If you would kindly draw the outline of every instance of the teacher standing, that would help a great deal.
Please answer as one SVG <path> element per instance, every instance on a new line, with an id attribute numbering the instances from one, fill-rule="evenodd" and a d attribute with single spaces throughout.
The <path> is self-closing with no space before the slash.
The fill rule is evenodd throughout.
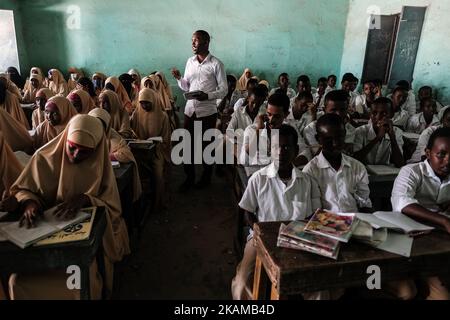
<path id="1" fill-rule="evenodd" d="M 187 191 L 195 184 L 195 167 L 193 162 L 194 156 L 194 122 L 201 122 L 202 126 L 202 136 L 206 130 L 215 128 L 217 117 L 217 110 L 216 99 L 222 99 L 227 93 L 227 84 L 226 75 L 223 63 L 209 52 L 210 36 L 206 31 L 200 30 L 195 32 L 192 37 L 192 50 L 195 55 L 188 59 L 183 78 L 179 70 L 173 68 L 172 73 L 177 80 L 178 85 L 184 92 L 200 91 L 193 100 L 188 100 L 185 107 L 184 124 L 184 128 L 189 131 L 191 138 L 191 164 L 184 164 L 184 169 L 187 176 L 186 180 L 181 187 L 181 191 Z M 204 171 L 201 178 L 196 187 L 202 188 L 207 186 L 211 183 L 212 165 L 207 165 L 202 157 Z M 202 151 L 206 145 L 204 141 Z"/>

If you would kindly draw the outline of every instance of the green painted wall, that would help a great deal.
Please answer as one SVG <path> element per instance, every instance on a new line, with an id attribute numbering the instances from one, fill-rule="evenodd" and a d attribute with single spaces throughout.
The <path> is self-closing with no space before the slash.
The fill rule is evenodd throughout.
<path id="1" fill-rule="evenodd" d="M 23 30 L 22 16 L 19 9 L 19 0 L 0 0 L 0 9 L 7 10 L 13 10 L 14 16 L 14 21 L 16 32 L 17 43 L 18 49 L 19 61 L 22 72 L 29 73 L 28 63 L 28 59 L 27 52 L 22 30 Z M 0 70 L 1 72 L 5 70 Z"/>
<path id="2" fill-rule="evenodd" d="M 212 36 L 211 52 L 223 61 L 228 72 L 240 76 L 244 67 L 251 66 L 257 74 L 275 84 L 278 73 L 289 71 L 292 83 L 300 73 L 307 72 L 315 83 L 318 77 L 334 73 L 339 73 L 344 41 L 348 7 L 348 0 L 245 0 L 160 0 L 110 1 L 74 0 L 44 0 L 40 1 L 22 0 L 20 4 L 20 12 L 23 20 L 28 22 L 22 27 L 28 54 L 27 68 L 37 65 L 45 69 L 56 67 L 65 72 L 69 66 L 82 67 L 89 72 L 104 71 L 108 74 L 121 74 L 133 67 L 145 73 L 160 69 L 167 74 L 172 66 L 184 70 L 186 59 L 192 55 L 190 39 L 193 31 L 197 29 L 207 29 Z M 80 6 L 81 30 L 69 30 L 66 25 L 67 9 L 72 3 Z"/>

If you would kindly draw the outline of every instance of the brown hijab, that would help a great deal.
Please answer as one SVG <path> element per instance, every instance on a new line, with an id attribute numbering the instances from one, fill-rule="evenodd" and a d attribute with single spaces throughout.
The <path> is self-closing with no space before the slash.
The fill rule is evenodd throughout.
<path id="1" fill-rule="evenodd" d="M 110 111 L 109 113 L 111 118 L 110 123 L 112 128 L 120 134 L 129 137 L 133 135 L 130 125 L 130 119 L 128 113 L 122 108 L 120 100 L 117 94 L 110 90 L 106 90 L 101 93 L 99 98 L 108 100 L 110 107 Z"/>
<path id="2" fill-rule="evenodd" d="M 2 133 L 0 131 L 0 173 L 2 181 L 0 185 L 0 198 L 6 190 L 8 192 L 10 188 L 22 172 L 23 167 L 17 159 L 14 153 L 11 148 L 6 141 Z"/>
<path id="3" fill-rule="evenodd" d="M 49 89 L 56 95 L 58 95 L 66 97 L 69 92 L 69 91 L 67 83 L 62 74 L 58 69 L 51 69 L 50 71 L 52 75 L 52 79 L 49 83 Z"/>
<path id="4" fill-rule="evenodd" d="M 6 92 L 5 101 L 3 105 L 0 105 L 0 108 L 2 108 L 5 110 L 14 118 L 19 122 L 28 130 L 30 129 L 30 125 L 26 116 L 20 104 L 19 98 L 8 90 L 6 90 Z"/>
<path id="5" fill-rule="evenodd" d="M 39 109 L 41 108 L 38 107 L 33 111 L 32 116 L 32 129 L 36 129 L 39 124 L 45 121 L 45 112 Z M 43 88 L 39 90 L 38 90 L 36 94 L 36 97 L 42 97 L 44 98 L 48 101 L 50 98 L 54 96 L 53 92 L 49 89 L 47 88 Z"/>
<path id="6" fill-rule="evenodd" d="M 105 82 L 105 86 L 107 85 L 106 84 L 110 83 L 114 86 L 115 92 L 119 97 L 122 104 L 122 106 L 126 111 L 130 113 L 131 111 L 132 106 L 131 101 L 125 89 L 120 81 L 117 77 L 108 77 Z"/>
<path id="7" fill-rule="evenodd" d="M 0 131 L 3 135 L 6 141 L 13 151 L 24 151 L 30 153 L 32 152 L 32 147 L 33 141 L 30 135 L 25 127 L 8 113 L 4 109 L 0 108 Z"/>

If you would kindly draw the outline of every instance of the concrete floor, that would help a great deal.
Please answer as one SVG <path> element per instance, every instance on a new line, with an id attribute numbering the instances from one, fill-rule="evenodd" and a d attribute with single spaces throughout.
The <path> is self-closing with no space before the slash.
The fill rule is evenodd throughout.
<path id="1" fill-rule="evenodd" d="M 144 229 L 140 240 L 133 239 L 133 254 L 116 267 L 116 281 L 113 298 L 118 299 L 231 299 L 230 284 L 235 272 L 236 258 L 233 251 L 233 237 L 235 233 L 235 199 L 231 179 L 221 178 L 214 175 L 212 184 L 209 188 L 202 190 L 194 190 L 184 194 L 177 192 L 177 188 L 185 179 L 182 166 L 174 166 L 172 172 L 172 197 L 167 214 L 157 213 L 150 216 Z M 197 172 L 197 177 L 201 172 L 201 166 Z"/>

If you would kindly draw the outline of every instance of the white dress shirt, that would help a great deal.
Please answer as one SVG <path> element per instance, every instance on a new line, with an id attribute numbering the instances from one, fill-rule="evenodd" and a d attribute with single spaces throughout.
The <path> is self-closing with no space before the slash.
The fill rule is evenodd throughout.
<path id="1" fill-rule="evenodd" d="M 304 167 L 303 172 L 309 174 L 318 184 L 321 194 L 322 208 L 333 212 L 352 213 L 359 212 L 358 208 L 371 208 L 372 204 L 370 198 L 369 181 L 367 171 L 364 165 L 355 159 L 343 154 L 341 168 L 337 171 L 333 168 L 321 152 L 319 155 L 314 158 Z"/>
<path id="2" fill-rule="evenodd" d="M 227 98 L 227 104 L 226 102 L 225 108 L 229 108 L 234 107 L 235 104 L 242 96 L 241 92 L 239 90 L 235 90 L 232 94 L 230 99 L 228 100 Z M 216 102 L 218 108 L 220 104 L 224 98 L 222 99 L 217 99 Z"/>
<path id="3" fill-rule="evenodd" d="M 406 110 L 401 109 L 397 112 L 396 112 L 392 118 L 393 125 L 398 127 L 405 128 L 407 124 L 408 120 L 410 116 Z"/>
<path id="4" fill-rule="evenodd" d="M 256 214 L 258 222 L 302 220 L 312 215 L 317 209 L 321 207 L 320 194 L 318 187 L 314 180 L 308 175 L 303 173 L 298 168 L 293 168 L 291 181 L 286 186 L 282 181 L 279 176 L 275 165 L 272 163 L 253 174 L 250 178 L 246 189 L 239 204 L 242 209 Z"/>
<path id="5" fill-rule="evenodd" d="M 367 98 L 365 94 L 360 94 L 362 95 L 358 95 L 355 100 L 355 109 L 359 114 L 370 113 L 370 109 L 367 104 Z"/>
<path id="6" fill-rule="evenodd" d="M 303 133 L 306 142 L 309 146 L 313 146 L 317 147 L 319 144 L 316 138 L 317 130 L 316 131 L 316 126 L 317 120 L 312 122 L 304 128 Z M 345 143 L 349 144 L 353 144 L 355 139 L 355 129 L 350 123 L 346 123 L 345 128 L 346 128 L 346 132 Z M 319 114 L 318 117 L 319 119 Z"/>
<path id="7" fill-rule="evenodd" d="M 449 108 L 450 108 L 450 104 L 449 106 L 446 106 L 441 109 L 438 114 L 438 119 L 441 121 L 444 115 L 445 111 Z"/>
<path id="8" fill-rule="evenodd" d="M 382 141 L 377 143 L 371 150 L 366 157 L 367 164 L 372 165 L 389 165 L 391 156 L 391 142 L 390 138 L 388 134 L 386 134 Z M 376 134 L 373 128 L 372 124 L 367 124 L 356 129 L 355 133 L 354 148 L 354 152 L 360 151 L 362 149 L 372 141 L 376 138 Z M 397 143 L 401 153 L 403 150 L 403 131 L 397 127 L 393 127 Z"/>
<path id="9" fill-rule="evenodd" d="M 437 177 L 427 160 L 420 163 L 408 165 L 402 168 L 394 183 L 391 200 L 393 209 L 393 211 L 400 212 L 407 206 L 413 204 L 418 204 L 431 211 L 436 212 L 440 212 L 439 205 L 450 203 L 450 178 L 448 177 L 442 182 L 439 177 Z"/>
<path id="10" fill-rule="evenodd" d="M 411 91 L 408 91 L 408 95 L 407 99 L 403 105 L 401 107 L 402 110 L 406 111 L 409 117 L 417 113 L 416 99 L 413 90 L 409 90 Z M 387 95 L 387 99 L 388 98 L 392 100 L 392 94 Z"/>
<path id="11" fill-rule="evenodd" d="M 267 113 L 266 112 L 267 106 L 268 105 L 264 102 L 260 107 L 259 111 L 257 115 L 253 121 L 247 111 L 248 107 L 249 106 L 242 106 L 239 108 L 234 112 L 227 128 L 227 130 L 236 130 L 240 129 L 243 131 L 249 126 L 257 121 L 259 115 Z"/>
<path id="12" fill-rule="evenodd" d="M 423 112 L 421 112 L 410 117 L 406 126 L 406 130 L 404 131 L 421 134 L 426 128 L 434 126 L 439 125 L 440 122 L 437 115 L 434 115 L 430 125 L 427 125 L 427 124 L 423 115 Z"/>
<path id="13" fill-rule="evenodd" d="M 188 59 L 183 77 L 177 80 L 179 87 L 186 92 L 200 90 L 208 94 L 208 100 L 203 101 L 193 100 L 186 101 L 185 114 L 190 117 L 195 113 L 198 118 L 206 117 L 211 115 L 217 113 L 216 99 L 222 99 L 227 93 L 228 89 L 225 70 L 222 62 L 209 53 L 205 60 L 200 64 L 196 55 Z"/>
<path id="14" fill-rule="evenodd" d="M 289 87 L 287 90 L 287 95 L 289 98 L 290 99 L 295 98 L 297 94 L 294 89 L 293 89 Z M 280 87 L 276 87 L 278 88 L 274 88 L 270 91 L 269 96 L 273 95 L 279 88 L 280 90 Z"/>
<path id="15" fill-rule="evenodd" d="M 426 147 L 431 136 L 438 128 L 443 128 L 442 124 L 437 126 L 433 126 L 426 129 L 422 132 L 419 138 L 416 149 L 408 163 L 414 163 L 421 162 L 422 160 L 422 156 L 424 156 Z"/>

